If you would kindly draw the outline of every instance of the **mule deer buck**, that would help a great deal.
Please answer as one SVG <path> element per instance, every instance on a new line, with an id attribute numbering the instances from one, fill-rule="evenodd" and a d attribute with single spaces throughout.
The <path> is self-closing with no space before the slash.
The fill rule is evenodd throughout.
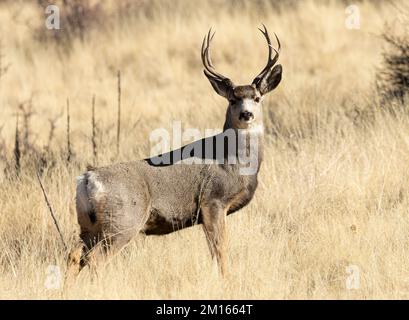
<path id="1" fill-rule="evenodd" d="M 76 206 L 81 240 L 79 246 L 71 251 L 68 261 L 68 272 L 72 271 L 77 274 L 85 265 L 92 265 L 102 258 L 119 250 L 138 233 L 149 235 L 164 235 L 197 224 L 202 224 L 212 258 L 216 257 L 222 275 L 226 274 L 226 216 L 240 209 L 249 203 L 253 196 L 257 187 L 257 176 L 263 156 L 263 125 L 261 104 L 264 96 L 280 83 L 282 75 L 282 65 L 275 65 L 279 57 L 280 43 L 277 35 L 278 49 L 273 48 L 267 29 L 263 24 L 265 30 L 259 29 L 267 40 L 268 48 L 268 58 L 266 66 L 255 78 L 251 85 L 235 85 L 232 81 L 215 70 L 210 57 L 210 44 L 214 34 L 208 33 L 203 40 L 201 56 L 204 67 L 204 73 L 217 93 L 228 100 L 228 104 L 223 133 L 197 141 L 163 155 L 135 162 L 121 163 L 99 168 L 90 168 L 83 174 L 77 178 Z M 246 172 L 248 162 L 243 164 L 243 155 L 256 162 L 254 169 Z M 218 160 L 211 163 L 204 161 L 194 164 L 185 163 L 190 157 L 205 160 Z M 220 144 L 223 152 L 215 157 L 214 152 Z M 166 163 L 158 163 L 158 159 L 171 159 Z"/>

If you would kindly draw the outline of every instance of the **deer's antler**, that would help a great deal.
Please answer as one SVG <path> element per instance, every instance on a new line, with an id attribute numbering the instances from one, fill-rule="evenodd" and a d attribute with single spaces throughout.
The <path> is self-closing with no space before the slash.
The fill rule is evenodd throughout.
<path id="1" fill-rule="evenodd" d="M 279 53 L 281 48 L 281 45 L 279 39 L 275 33 L 274 34 L 276 38 L 278 45 L 278 49 L 273 48 L 266 26 L 263 24 L 264 31 L 260 27 L 259 29 L 265 37 L 267 41 L 268 47 L 269 50 L 267 63 L 263 70 L 259 73 L 253 81 L 252 84 L 257 85 L 261 84 L 260 83 L 268 73 L 277 61 L 279 57 Z M 273 55 L 273 50 L 275 54 Z"/>
<path id="2" fill-rule="evenodd" d="M 204 38 L 202 45 L 201 54 L 202 61 L 205 69 L 204 70 L 205 75 L 209 78 L 212 78 L 213 80 L 222 82 L 226 85 L 231 86 L 233 89 L 234 85 L 233 82 L 227 77 L 224 76 L 215 70 L 210 57 L 210 44 L 216 32 L 212 32 L 211 28 L 208 33 Z"/>

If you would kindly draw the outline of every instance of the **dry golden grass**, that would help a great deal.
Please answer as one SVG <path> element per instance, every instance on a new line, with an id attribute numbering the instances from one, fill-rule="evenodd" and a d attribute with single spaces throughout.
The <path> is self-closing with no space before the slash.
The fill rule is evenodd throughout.
<path id="1" fill-rule="evenodd" d="M 239 83 L 249 83 L 266 61 L 265 42 L 256 29 L 262 22 L 279 35 L 282 42 L 281 62 L 284 69 L 283 82 L 264 102 L 268 135 L 259 188 L 254 199 L 247 207 L 228 218 L 230 278 L 222 282 L 211 261 L 201 227 L 193 227 L 167 236 L 138 238 L 99 272 L 98 278 L 92 279 L 88 270 L 83 272 L 74 286 L 67 290 L 50 290 L 44 285 L 48 265 L 56 265 L 65 270 L 65 255 L 28 159 L 23 157 L 23 166 L 20 178 L 9 178 L 0 170 L 0 298 L 110 298 L 167 298 L 286 299 L 409 298 L 409 119 L 403 110 L 391 115 L 378 107 L 373 91 L 376 68 L 381 60 L 382 40 L 380 36 L 385 22 L 396 19 L 396 10 L 388 3 L 360 1 L 361 30 L 345 29 L 345 6 L 339 1 L 301 1 L 297 7 L 278 8 L 263 2 L 243 2 L 241 8 L 230 3 L 178 1 L 172 6 L 163 0 L 150 4 L 141 1 L 141 13 L 125 18 L 111 15 L 107 28 L 97 27 L 89 33 L 84 42 L 74 39 L 70 54 L 65 54 L 51 42 L 38 42 L 33 37 L 33 31 L 44 23 L 44 14 L 33 6 L 10 3 L 0 5 L 1 36 L 3 60 L 11 66 L 0 82 L 1 134 L 6 144 L 8 158 L 12 159 L 17 105 L 31 97 L 35 113 L 31 128 L 38 146 L 45 145 L 49 130 L 48 119 L 64 111 L 66 97 L 70 98 L 72 142 L 77 161 L 67 166 L 65 160 L 65 117 L 58 121 L 52 149 L 58 161 L 42 177 L 66 239 L 72 245 L 78 233 L 74 202 L 75 179 L 92 160 L 91 133 L 91 98 L 96 94 L 96 114 L 99 130 L 99 165 L 145 157 L 149 152 L 149 132 L 159 127 L 170 128 L 173 119 L 181 120 L 184 127 L 212 128 L 222 126 L 226 102 L 215 94 L 202 72 L 199 52 L 202 38 L 211 25 L 218 31 L 214 42 L 213 59 L 218 68 Z M 116 158 L 115 139 L 116 95 L 116 71 L 122 71 L 122 127 L 121 154 Z M 346 289 L 347 267 L 353 265 L 360 269 L 360 287 L 354 290 Z M 106 10 L 114 10 L 113 2 L 108 2 Z"/>

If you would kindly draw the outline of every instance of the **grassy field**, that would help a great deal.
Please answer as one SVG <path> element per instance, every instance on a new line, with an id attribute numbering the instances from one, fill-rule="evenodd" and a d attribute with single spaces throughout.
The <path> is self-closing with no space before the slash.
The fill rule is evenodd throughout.
<path id="1" fill-rule="evenodd" d="M 32 2 L 14 1 L 0 3 L 1 55 L 0 78 L 0 298 L 9 299 L 167 298 L 252 299 L 340 299 L 409 298 L 409 118 L 404 106 L 396 105 L 392 113 L 381 104 L 374 87 L 377 69 L 381 65 L 384 42 L 381 36 L 386 23 L 399 23 L 397 7 L 386 1 L 362 1 L 358 3 L 361 27 L 352 30 L 345 27 L 347 5 L 340 1 L 282 1 L 282 5 L 261 1 L 168 1 L 129 1 L 132 5 L 120 7 L 113 1 L 105 1 L 99 11 L 91 11 L 84 32 L 71 31 L 70 37 L 57 36 L 68 32 L 68 28 L 53 32 L 46 29 L 44 9 Z M 248 84 L 266 63 L 267 49 L 263 38 L 257 29 L 263 23 L 279 36 L 282 43 L 280 62 L 284 68 L 282 84 L 264 102 L 266 137 L 265 157 L 255 198 L 246 208 L 228 217 L 230 277 L 221 280 L 210 257 L 202 229 L 198 226 L 161 237 L 138 237 L 93 278 L 88 270 L 83 271 L 75 285 L 66 290 L 49 287 L 50 266 L 56 265 L 64 274 L 66 254 L 45 203 L 35 175 L 36 158 L 42 157 L 42 179 L 67 243 L 71 246 L 78 235 L 75 208 L 75 179 L 89 163 L 99 165 L 142 158 L 149 155 L 149 133 L 156 128 L 171 128 L 173 120 L 181 120 L 184 128 L 219 128 L 223 125 L 226 102 L 214 93 L 203 73 L 200 58 L 201 40 L 211 25 L 217 30 L 212 55 L 217 68 L 237 83 Z M 122 120 L 119 156 L 116 151 L 117 70 L 121 72 Z M 19 118 L 21 165 L 19 176 L 13 170 L 17 113 Z M 70 135 L 73 154 L 71 162 L 67 163 L 66 100 L 70 103 Z M 97 158 L 93 157 L 91 102 L 95 93 L 95 108 Z M 55 128 L 50 136 L 51 122 Z"/>

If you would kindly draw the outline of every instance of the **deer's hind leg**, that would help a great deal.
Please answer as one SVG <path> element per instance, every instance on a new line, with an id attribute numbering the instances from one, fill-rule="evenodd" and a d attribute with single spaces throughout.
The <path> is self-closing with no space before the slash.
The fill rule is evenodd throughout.
<path id="1" fill-rule="evenodd" d="M 88 256 L 90 251 L 97 245 L 98 237 L 91 233 L 87 231 L 82 230 L 80 236 L 81 239 L 72 247 L 68 255 L 67 262 L 67 267 L 65 277 L 65 282 L 66 286 L 71 285 L 85 266 L 89 264 Z"/>
<path id="2" fill-rule="evenodd" d="M 67 268 L 65 276 L 65 284 L 68 285 L 72 284 L 72 283 L 76 278 L 80 272 L 82 268 L 84 252 L 85 254 L 86 250 L 86 249 L 82 241 L 79 241 L 70 251 L 68 255 L 67 262 Z"/>
<path id="3" fill-rule="evenodd" d="M 77 184 L 77 210 L 78 222 L 81 228 L 82 249 L 78 248 L 74 249 L 69 261 L 77 262 L 79 271 L 87 265 L 95 270 L 97 265 L 107 261 L 107 257 L 112 255 L 121 249 L 141 230 L 149 216 L 150 198 L 149 189 L 143 179 L 136 179 L 131 185 L 127 185 L 121 189 L 114 188 L 108 184 L 104 184 L 97 173 L 93 172 L 89 172 L 79 177 Z M 107 180 L 114 180 L 115 176 Z M 77 270 L 77 267 L 71 269 Z"/>
<path id="4" fill-rule="evenodd" d="M 97 267 L 106 264 L 109 260 L 126 246 L 140 231 L 145 224 L 148 218 L 149 206 L 145 203 L 138 203 L 139 206 L 131 210 L 128 208 L 123 208 L 114 213 L 115 219 L 107 218 L 113 215 L 108 214 L 106 219 L 101 222 L 101 229 L 96 237 L 89 239 L 87 235 L 81 235 L 83 242 L 87 244 L 84 248 L 80 262 L 80 269 L 88 265 L 95 274 L 97 270 Z"/>
<path id="5" fill-rule="evenodd" d="M 107 262 L 110 256 L 111 257 L 123 247 L 126 243 L 124 238 L 110 237 L 102 233 L 97 236 L 91 236 L 86 233 L 81 233 L 81 239 L 76 246 L 73 247 L 68 256 L 67 264 L 66 281 L 67 285 L 70 285 L 76 278 L 84 267 L 89 267 L 91 271 L 92 275 L 97 275 L 97 268 Z M 127 239 L 129 242 L 130 238 Z"/>
<path id="6" fill-rule="evenodd" d="M 222 276 L 227 276 L 227 270 L 226 266 L 227 262 L 226 257 L 227 243 L 226 220 L 226 211 L 222 204 L 218 201 L 213 201 L 203 205 L 201 209 L 201 213 L 202 217 L 203 227 L 212 258 L 216 257 L 220 272 L 221 272 Z"/>

